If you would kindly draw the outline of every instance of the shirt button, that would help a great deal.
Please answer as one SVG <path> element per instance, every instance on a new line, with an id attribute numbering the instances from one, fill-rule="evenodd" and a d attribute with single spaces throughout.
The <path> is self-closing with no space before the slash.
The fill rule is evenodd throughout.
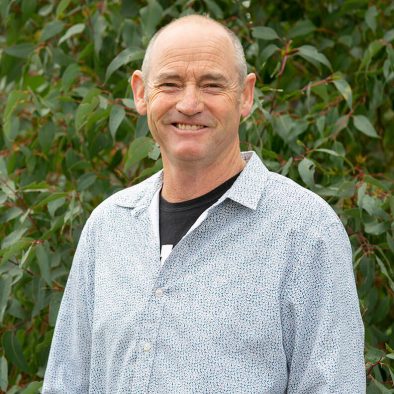
<path id="1" fill-rule="evenodd" d="M 143 351 L 145 352 L 149 352 L 151 350 L 152 346 L 149 342 L 145 342 L 143 345 Z"/>
<path id="2" fill-rule="evenodd" d="M 159 298 L 163 296 L 164 294 L 164 290 L 161 288 L 157 288 L 155 291 L 155 296 Z"/>

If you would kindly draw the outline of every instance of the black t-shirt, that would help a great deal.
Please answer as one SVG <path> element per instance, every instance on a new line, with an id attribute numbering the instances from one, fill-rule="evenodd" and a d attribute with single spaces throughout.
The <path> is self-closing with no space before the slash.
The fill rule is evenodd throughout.
<path id="1" fill-rule="evenodd" d="M 203 212 L 217 201 L 233 184 L 239 175 L 238 173 L 208 193 L 194 199 L 175 203 L 171 203 L 165 200 L 160 193 L 159 204 L 159 219 L 160 241 L 160 246 L 167 245 L 172 245 L 173 248 L 187 232 L 194 223 Z"/>

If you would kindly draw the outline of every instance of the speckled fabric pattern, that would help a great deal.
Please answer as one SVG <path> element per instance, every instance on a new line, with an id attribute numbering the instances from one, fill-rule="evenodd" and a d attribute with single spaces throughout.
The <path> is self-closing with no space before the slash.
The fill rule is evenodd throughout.
<path id="1" fill-rule="evenodd" d="M 43 393 L 139 393 L 320 393 L 365 393 L 365 378 L 363 352 L 363 331 L 351 262 L 351 248 L 342 224 L 332 209 L 320 197 L 282 176 L 268 171 L 255 153 L 243 153 L 248 163 L 234 184 L 208 212 L 205 219 L 178 243 L 162 266 L 160 262 L 160 247 L 148 209 L 154 195 L 161 186 L 162 174 L 158 173 L 144 182 L 113 195 L 95 209 L 82 232 L 59 313 L 43 387 Z"/>

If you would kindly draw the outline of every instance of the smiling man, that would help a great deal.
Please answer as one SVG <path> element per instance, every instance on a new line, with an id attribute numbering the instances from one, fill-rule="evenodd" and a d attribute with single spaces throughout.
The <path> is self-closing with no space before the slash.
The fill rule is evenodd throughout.
<path id="1" fill-rule="evenodd" d="M 254 152 L 240 153 L 238 131 L 240 119 L 248 115 L 252 107 L 255 75 L 248 74 L 241 44 L 233 33 L 218 23 L 202 16 L 189 16 L 177 20 L 160 30 L 152 39 L 147 50 L 141 71 L 135 71 L 131 81 L 136 107 L 140 115 L 147 115 L 150 131 L 162 150 L 163 171 L 139 184 L 113 195 L 94 210 L 82 233 L 59 313 L 42 393 L 364 393 L 363 332 L 353 274 L 350 244 L 339 218 L 321 198 L 284 177 L 268 171 Z"/>

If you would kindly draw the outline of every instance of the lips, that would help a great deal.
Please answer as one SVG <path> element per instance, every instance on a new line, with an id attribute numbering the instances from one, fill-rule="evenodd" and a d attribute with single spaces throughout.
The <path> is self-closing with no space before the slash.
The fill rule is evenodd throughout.
<path id="1" fill-rule="evenodd" d="M 194 131 L 202 129 L 206 127 L 206 126 L 200 124 L 196 124 L 178 123 L 173 123 L 172 125 L 178 129 L 181 130 L 189 130 Z"/>

